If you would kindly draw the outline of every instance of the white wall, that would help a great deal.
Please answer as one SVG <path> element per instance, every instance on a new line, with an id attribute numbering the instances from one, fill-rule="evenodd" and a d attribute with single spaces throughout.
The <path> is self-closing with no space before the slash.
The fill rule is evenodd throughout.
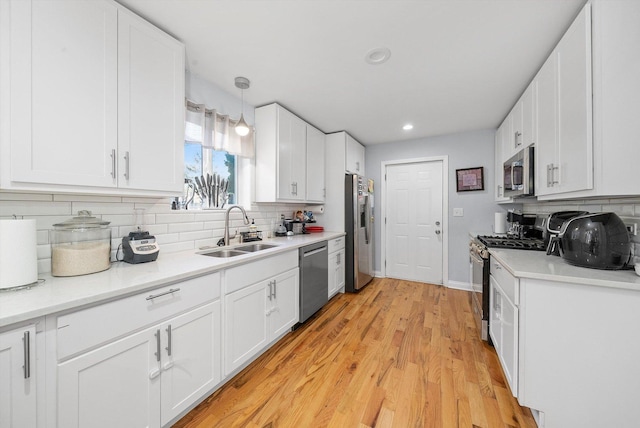
<path id="1" fill-rule="evenodd" d="M 449 211 L 447 215 L 448 231 L 449 285 L 461 287 L 468 285 L 469 279 L 469 258 L 468 254 L 469 232 L 491 233 L 493 224 L 494 212 L 506 210 L 507 206 L 498 206 L 494 201 L 494 142 L 495 130 L 482 130 L 471 132 L 376 145 L 366 146 L 366 166 L 367 176 L 376 182 L 374 194 L 376 201 L 380 201 L 380 193 L 383 183 L 381 179 L 381 163 L 385 161 L 448 155 L 449 168 L 448 172 L 449 180 L 448 196 L 449 200 Z M 456 192 L 456 169 L 475 167 L 484 167 L 484 191 Z M 375 230 L 375 243 L 381 243 L 381 227 L 385 220 L 380 218 L 381 206 L 377 202 L 374 213 L 378 220 Z M 381 249 L 377 244 L 375 251 L 375 270 L 380 271 L 382 266 Z M 452 217 L 453 208 L 464 208 L 464 217 Z"/>

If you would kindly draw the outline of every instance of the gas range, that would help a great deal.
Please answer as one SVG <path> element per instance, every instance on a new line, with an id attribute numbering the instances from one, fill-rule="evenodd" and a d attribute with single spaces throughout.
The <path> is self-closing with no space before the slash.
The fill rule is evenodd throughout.
<path id="1" fill-rule="evenodd" d="M 542 251 L 546 250 L 543 239 L 534 238 L 522 238 L 506 236 L 497 236 L 486 235 L 482 236 L 478 236 L 477 240 L 482 244 L 488 248 L 517 249 L 525 250 Z"/>

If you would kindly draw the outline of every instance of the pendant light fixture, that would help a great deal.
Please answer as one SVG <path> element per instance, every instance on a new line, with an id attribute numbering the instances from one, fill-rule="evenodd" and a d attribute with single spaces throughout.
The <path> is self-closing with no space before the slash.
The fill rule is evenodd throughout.
<path id="1" fill-rule="evenodd" d="M 235 132 L 242 137 L 247 136 L 250 130 L 248 125 L 244 119 L 243 114 L 244 104 L 244 100 L 243 93 L 244 95 L 244 90 L 250 88 L 250 82 L 248 78 L 242 77 L 235 77 L 235 86 L 241 90 L 242 103 L 241 106 L 241 116 L 238 122 L 235 127 Z"/>

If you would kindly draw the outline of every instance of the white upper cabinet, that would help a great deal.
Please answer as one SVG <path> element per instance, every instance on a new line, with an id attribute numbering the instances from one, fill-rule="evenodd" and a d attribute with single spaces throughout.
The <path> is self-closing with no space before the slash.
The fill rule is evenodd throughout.
<path id="1" fill-rule="evenodd" d="M 184 181 L 184 80 L 185 61 L 183 45 L 165 33 L 128 11 L 120 9 L 118 15 L 118 143 L 119 165 L 118 186 L 126 188 L 149 190 L 182 192 Z"/>
<path id="2" fill-rule="evenodd" d="M 592 102 L 591 55 L 591 12 L 589 3 L 583 9 L 561 40 L 537 76 L 538 92 L 538 135 L 537 154 L 538 196 L 569 193 L 592 188 L 593 184 Z"/>
<path id="3" fill-rule="evenodd" d="M 593 106 L 593 141 L 594 185 L 592 190 L 570 194 L 576 197 L 628 196 L 638 195 L 640 147 L 638 140 L 637 122 L 640 117 L 640 48 L 640 1 L 608 1 L 591 1 L 592 15 Z"/>
<path id="4" fill-rule="evenodd" d="M 130 194 L 126 189 L 142 191 L 181 192 L 183 184 L 184 49 L 182 44 L 112 1 L 68 1 L 22 0 L 2 3 L 3 13 L 10 17 L 2 29 L 3 41 L 1 79 L 3 92 L 10 94 L 2 104 L 2 119 L 9 131 L 2 134 L 1 187 L 12 189 Z"/>
<path id="5" fill-rule="evenodd" d="M 365 175 L 365 147 L 348 134 L 345 133 L 346 137 L 346 172 L 361 175 Z"/>
<path id="6" fill-rule="evenodd" d="M 306 156 L 306 200 L 309 202 L 324 202 L 325 198 L 325 133 L 307 124 L 307 132 L 306 147 L 307 151 Z"/>
<path id="7" fill-rule="evenodd" d="M 321 132 L 278 104 L 272 104 L 255 109 L 256 143 L 256 202 L 322 202 L 324 198 L 325 135 Z"/>
<path id="8" fill-rule="evenodd" d="M 3 162 L 3 172 L 10 168 L 10 181 L 17 182 L 112 187 L 116 186 L 114 165 L 117 148 L 117 8 L 113 3 L 100 1 L 83 2 L 73 1 L 13 1 L 4 5 L 10 8 L 10 107 L 10 158 L 11 162 L 9 167 Z"/>

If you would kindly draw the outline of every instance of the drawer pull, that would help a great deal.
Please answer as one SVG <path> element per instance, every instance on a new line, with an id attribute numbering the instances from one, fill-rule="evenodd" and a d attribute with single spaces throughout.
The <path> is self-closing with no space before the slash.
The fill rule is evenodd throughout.
<path id="1" fill-rule="evenodd" d="M 162 372 L 158 369 L 155 369 L 151 371 L 149 375 L 149 378 L 152 379 L 156 378 Z"/>
<path id="2" fill-rule="evenodd" d="M 30 378 L 30 331 L 25 331 L 23 337 L 24 364 L 23 367 L 24 374 L 24 378 L 26 379 Z"/>
<path id="3" fill-rule="evenodd" d="M 177 289 L 169 289 L 168 291 L 154 295 L 150 295 L 145 299 L 148 300 L 152 300 L 159 297 L 174 293 L 180 291 L 180 288 L 175 288 Z"/>
<path id="4" fill-rule="evenodd" d="M 169 357 L 172 353 L 172 329 L 170 324 L 169 324 L 166 330 L 168 339 L 168 344 L 166 348 L 165 348 Z"/>
<path id="5" fill-rule="evenodd" d="M 159 363 L 161 360 L 161 354 L 160 329 L 157 329 L 156 333 L 154 334 L 156 338 L 156 349 L 155 356 L 156 354 L 156 359 Z"/>

